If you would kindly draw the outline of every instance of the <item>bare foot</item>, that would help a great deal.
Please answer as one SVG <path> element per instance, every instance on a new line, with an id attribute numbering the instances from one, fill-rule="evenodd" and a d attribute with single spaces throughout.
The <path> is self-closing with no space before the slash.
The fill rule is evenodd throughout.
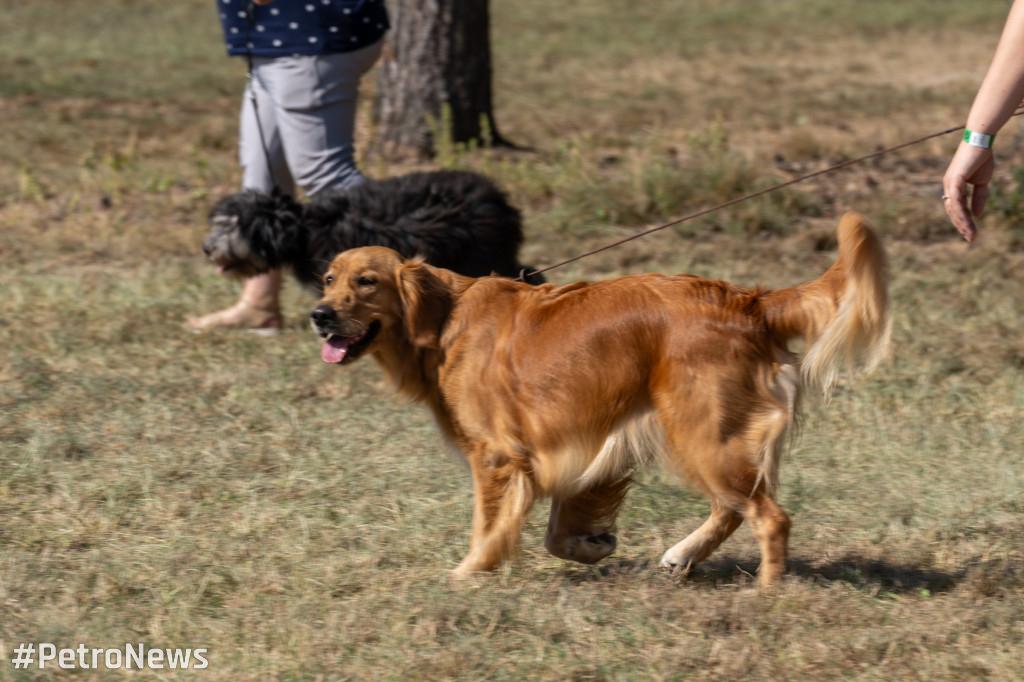
<path id="1" fill-rule="evenodd" d="M 273 334 L 278 332 L 282 326 L 282 318 L 280 312 L 275 308 L 270 309 L 258 307 L 241 300 L 232 307 L 202 316 L 188 319 L 185 324 L 186 329 L 198 333 L 209 331 L 222 328 L 242 330 L 262 334 Z"/>

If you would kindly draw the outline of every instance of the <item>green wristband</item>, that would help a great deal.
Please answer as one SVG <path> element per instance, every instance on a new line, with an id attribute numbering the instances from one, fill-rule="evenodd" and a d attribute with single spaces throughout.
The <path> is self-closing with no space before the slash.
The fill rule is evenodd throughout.
<path id="1" fill-rule="evenodd" d="M 992 148 L 995 136 L 969 130 L 965 128 L 963 137 L 963 141 L 967 142 L 969 145 L 982 148 Z"/>

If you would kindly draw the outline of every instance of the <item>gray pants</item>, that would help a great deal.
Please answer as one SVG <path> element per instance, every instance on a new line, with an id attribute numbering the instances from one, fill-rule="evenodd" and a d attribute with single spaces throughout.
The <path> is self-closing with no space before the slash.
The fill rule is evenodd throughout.
<path id="1" fill-rule="evenodd" d="M 383 45 L 382 41 L 354 52 L 324 55 L 271 58 L 255 58 L 253 66 L 253 76 L 246 90 L 240 117 L 240 163 L 243 170 L 243 188 L 269 192 L 276 186 L 285 193 L 292 194 L 296 183 L 308 196 L 330 187 L 351 187 L 366 181 L 355 165 L 354 148 L 354 129 L 359 80 L 376 62 Z"/>

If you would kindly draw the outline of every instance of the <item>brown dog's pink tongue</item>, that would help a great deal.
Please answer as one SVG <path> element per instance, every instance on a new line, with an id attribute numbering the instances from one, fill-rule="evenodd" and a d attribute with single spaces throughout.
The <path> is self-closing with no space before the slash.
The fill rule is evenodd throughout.
<path id="1" fill-rule="evenodd" d="M 322 360 L 328 363 L 336 364 L 342 362 L 346 355 L 350 345 L 349 340 L 338 336 L 332 336 L 324 342 L 321 351 Z"/>

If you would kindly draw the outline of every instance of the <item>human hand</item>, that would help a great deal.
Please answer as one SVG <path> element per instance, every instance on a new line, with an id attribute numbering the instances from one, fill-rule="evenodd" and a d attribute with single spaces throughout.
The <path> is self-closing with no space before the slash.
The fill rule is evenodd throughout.
<path id="1" fill-rule="evenodd" d="M 966 241 L 973 242 L 977 234 L 977 227 L 972 217 L 979 217 L 983 214 L 988 192 L 988 185 L 994 172 L 994 156 L 991 148 L 981 148 L 961 142 L 943 178 L 943 202 L 945 210 L 953 224 Z M 970 211 L 968 207 L 968 185 L 974 186 L 970 196 Z"/>

